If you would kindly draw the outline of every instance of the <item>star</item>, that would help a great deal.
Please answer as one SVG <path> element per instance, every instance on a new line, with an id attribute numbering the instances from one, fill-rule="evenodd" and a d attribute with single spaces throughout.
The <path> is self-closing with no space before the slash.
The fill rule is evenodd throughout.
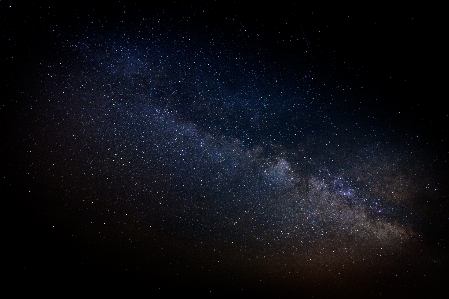
<path id="1" fill-rule="evenodd" d="M 365 30 L 380 44 L 396 48 L 397 25 L 392 26 L 391 40 L 384 38 L 385 18 L 375 17 L 380 26 L 374 26 L 362 7 L 356 24 L 357 13 L 343 15 L 331 8 L 300 9 L 295 5 L 270 10 L 215 2 L 201 6 L 185 4 L 125 4 L 113 2 L 110 7 L 63 5 L 27 12 L 30 22 L 8 19 L 6 67 L 14 72 L 6 82 L 8 102 L 1 111 L 5 115 L 4 184 L 12 210 L 7 223 L 22 223 L 8 240 L 22 248 L 31 248 L 30 244 L 43 244 L 43 249 L 17 265 L 19 281 L 43 283 L 41 260 L 49 260 L 54 273 L 66 274 L 52 278 L 57 282 L 68 275 L 67 284 L 82 285 L 93 277 L 112 292 L 115 285 L 141 293 L 144 284 L 150 292 L 162 293 L 182 289 L 191 294 L 228 293 L 233 295 L 324 296 L 337 294 L 353 297 L 400 294 L 405 296 L 436 289 L 447 276 L 445 247 L 447 222 L 445 142 L 417 131 L 413 122 L 396 116 L 399 103 L 390 100 L 406 90 L 398 77 L 405 74 L 396 58 L 386 62 L 351 38 L 368 42 L 359 32 Z M 45 32 L 32 39 L 31 19 L 45 19 L 35 26 Z M 416 104 L 402 102 L 401 115 L 412 115 Z M 427 123 L 430 132 L 444 132 L 436 121 Z M 420 115 L 418 127 L 427 121 L 427 116 Z M 53 252 L 60 252 L 62 267 Z M 37 272 L 29 275 L 29 262 Z M 382 79 L 385 73 L 393 73 L 392 78 Z M 24 7 L 8 7 L 23 13 Z M 18 49 L 19 59 L 10 57 Z M 355 51 L 367 57 L 355 57 Z M 414 26 L 410 19 L 403 24 Z"/>

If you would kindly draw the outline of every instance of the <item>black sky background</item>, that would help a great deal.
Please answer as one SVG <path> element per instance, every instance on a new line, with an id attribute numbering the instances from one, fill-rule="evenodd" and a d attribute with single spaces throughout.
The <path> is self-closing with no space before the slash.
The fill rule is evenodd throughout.
<path id="1" fill-rule="evenodd" d="M 237 51 L 249 55 L 256 50 L 265 60 L 270 60 L 293 76 L 305 70 L 317 79 L 322 93 L 332 94 L 338 98 L 345 97 L 345 104 L 364 117 L 370 114 L 387 121 L 397 120 L 397 124 L 405 124 L 406 128 L 438 139 L 447 116 L 442 104 L 443 68 L 442 60 L 444 49 L 441 9 L 431 6 L 391 4 L 387 6 L 368 4 L 337 4 L 322 2 L 315 4 L 280 4 L 270 3 L 263 5 L 215 3 L 198 5 L 182 1 L 164 5 L 114 2 L 106 6 L 95 4 L 88 6 L 58 3 L 27 5 L 19 3 L 15 5 L 4 3 L 3 36 L 5 40 L 3 65 L 10 70 L 5 78 L 5 82 L 17 83 L 30 74 L 30 67 L 47 57 L 49 53 L 56 53 L 64 51 L 61 45 L 72 38 L 89 33 L 126 32 L 130 35 L 135 27 L 137 36 L 146 28 L 138 23 L 142 19 L 158 19 L 147 23 L 155 25 L 151 30 L 163 35 L 180 35 L 189 16 L 189 31 L 210 32 L 217 30 L 217 39 L 227 45 L 237 39 Z"/>
<path id="2" fill-rule="evenodd" d="M 1 149 L 1 206 L 3 257 L 4 286 L 29 294 L 43 292 L 55 295 L 63 287 L 65 293 L 81 293 L 92 286 L 98 295 L 120 292 L 124 294 L 165 295 L 157 291 L 162 284 L 168 291 L 201 292 L 207 289 L 222 291 L 220 287 L 225 277 L 217 277 L 213 285 L 199 285 L 196 279 L 188 280 L 191 270 L 180 269 L 182 279 L 172 276 L 174 265 L 170 254 L 162 258 L 156 254 L 157 243 L 137 250 L 97 239 L 94 233 L 73 238 L 69 232 L 79 233 L 72 225 L 81 216 L 76 213 L 61 215 L 55 204 L 59 200 L 57 191 L 49 193 L 43 185 L 26 174 L 30 162 L 22 152 L 21 145 L 29 130 L 30 114 L 24 113 L 36 96 L 40 86 L 36 79 L 43 64 L 67 52 L 66 44 L 83 36 L 96 36 L 125 33 L 136 38 L 151 28 L 153 34 L 175 40 L 188 31 L 194 39 L 192 43 L 208 43 L 207 38 L 216 32 L 217 43 L 244 57 L 251 57 L 273 67 L 274 76 L 278 72 L 296 82 L 310 85 L 319 96 L 318 103 L 332 97 L 338 107 L 328 113 L 348 112 L 345 121 L 381 125 L 398 139 L 405 140 L 421 148 L 433 162 L 442 181 L 447 182 L 448 150 L 447 130 L 449 115 L 446 105 L 446 88 L 442 78 L 446 71 L 445 22 L 442 6 L 427 4 L 340 4 L 323 1 L 315 3 L 280 4 L 276 2 L 254 5 L 220 1 L 191 3 L 187 1 L 164 4 L 123 2 L 78 4 L 63 2 L 26 2 L 2 1 L 0 5 L 1 59 Z M 428 209 L 438 209 L 433 223 L 424 224 L 430 246 L 439 252 L 447 249 L 448 210 L 447 195 Z M 258 294 L 258 283 L 246 277 L 250 296 Z M 447 271 L 441 273 L 433 284 L 441 286 L 447 283 Z M 427 280 L 420 281 L 410 273 L 410 284 L 422 284 L 422 289 L 427 291 Z M 141 256 L 156 256 L 157 262 L 143 266 Z M 194 269 L 197 276 L 209 275 L 201 269 Z M 273 295 L 281 297 L 286 295 L 273 288 Z M 313 289 L 304 291 L 305 295 L 315 294 Z M 435 296 L 443 290 L 432 288 Z M 53 229 L 54 220 L 62 226 Z M 448 192 L 447 186 L 442 186 L 442 192 Z M 117 268 L 130 268 L 117 272 Z M 233 280 L 240 274 L 234 273 Z"/>

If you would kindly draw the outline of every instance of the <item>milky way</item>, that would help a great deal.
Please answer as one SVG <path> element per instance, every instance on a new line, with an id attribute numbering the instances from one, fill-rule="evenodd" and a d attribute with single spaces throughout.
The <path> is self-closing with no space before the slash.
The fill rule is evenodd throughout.
<path id="1" fill-rule="evenodd" d="M 431 238 L 426 225 L 433 217 L 426 204 L 443 197 L 434 164 L 424 149 L 398 138 L 392 125 L 364 119 L 333 96 L 331 90 L 320 91 L 317 86 L 326 85 L 305 72 L 288 70 L 267 59 L 267 55 L 254 53 L 216 38 L 187 33 L 149 34 L 126 30 L 122 32 L 94 32 L 67 39 L 50 59 L 39 62 L 37 76 L 32 81 L 33 93 L 25 108 L 21 145 L 28 172 L 50 206 L 45 214 L 50 225 L 77 240 L 69 244 L 95 244 L 75 246 L 85 258 L 107 253 L 99 259 L 121 275 L 130 270 L 141 281 L 151 280 L 154 291 L 177 285 L 187 285 L 194 290 L 274 290 L 278 295 L 305 292 L 319 292 L 320 288 L 371 293 L 385 281 L 405 285 L 410 271 L 418 269 L 423 277 L 441 266 L 425 245 Z"/>

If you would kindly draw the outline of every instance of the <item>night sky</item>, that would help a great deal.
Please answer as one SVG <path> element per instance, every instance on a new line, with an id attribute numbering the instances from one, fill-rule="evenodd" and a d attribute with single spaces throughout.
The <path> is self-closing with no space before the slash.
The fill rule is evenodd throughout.
<path id="1" fill-rule="evenodd" d="M 292 298 L 443 298 L 449 288 L 449 145 L 449 113 L 446 105 L 443 75 L 446 58 L 443 7 L 428 5 L 344 5 L 325 2 L 302 4 L 234 4 L 229 1 L 182 1 L 162 4 L 122 2 L 73 4 L 54 2 L 1 1 L 0 6 L 1 59 L 0 128 L 2 242 L 4 289 L 27 295 L 90 294 L 158 297 L 178 294 L 211 297 L 224 296 Z"/>

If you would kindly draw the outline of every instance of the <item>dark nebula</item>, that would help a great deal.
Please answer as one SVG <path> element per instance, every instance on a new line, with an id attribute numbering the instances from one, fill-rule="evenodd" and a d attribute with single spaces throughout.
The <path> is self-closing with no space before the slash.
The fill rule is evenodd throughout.
<path id="1" fill-rule="evenodd" d="M 442 97 L 443 26 L 438 8 L 364 5 L 259 5 L 229 4 L 225 1 L 188 3 L 183 1 L 161 5 L 121 2 L 88 5 L 52 3 L 33 4 L 1 2 L 2 53 L 1 134 L 2 187 L 1 192 L 6 288 L 20 294 L 58 294 L 61 289 L 70 294 L 166 296 L 170 295 L 320 298 L 379 298 L 446 297 L 448 286 L 448 183 L 447 110 L 440 105 Z"/>

